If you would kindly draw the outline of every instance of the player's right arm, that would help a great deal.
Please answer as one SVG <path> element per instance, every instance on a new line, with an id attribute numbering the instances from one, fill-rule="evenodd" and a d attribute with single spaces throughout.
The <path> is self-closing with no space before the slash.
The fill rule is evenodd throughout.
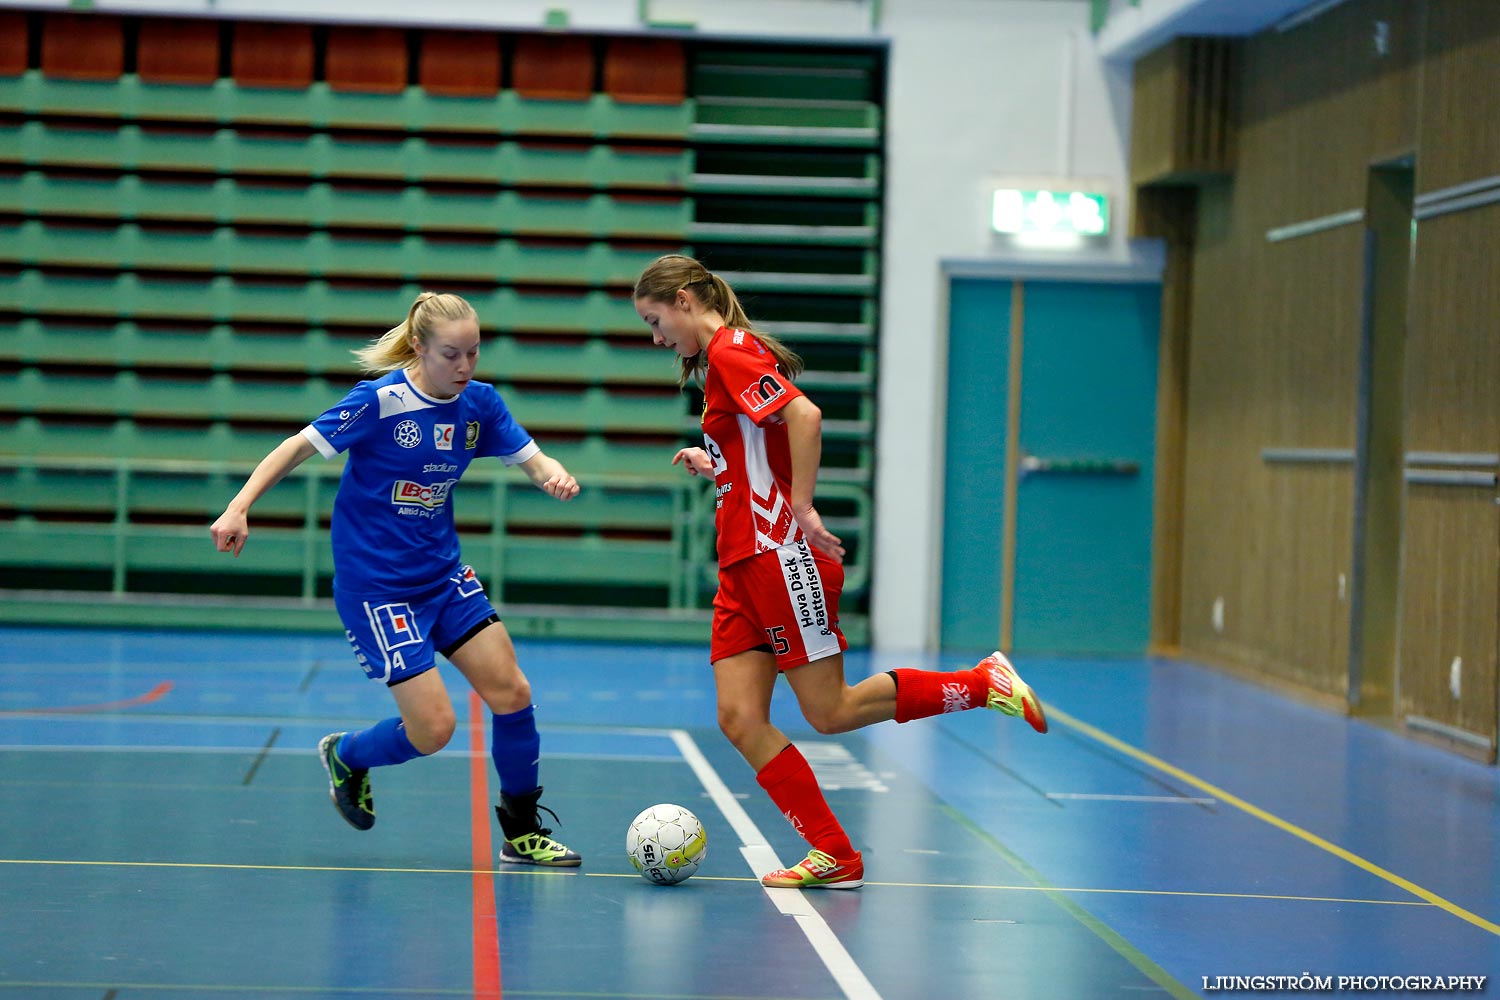
<path id="1" fill-rule="evenodd" d="M 257 466 L 239 492 L 209 529 L 216 551 L 232 551 L 236 558 L 244 546 L 249 532 L 248 513 L 253 504 L 287 474 L 318 451 L 308 438 L 299 433 L 286 439 L 266 456 Z"/>
<path id="2" fill-rule="evenodd" d="M 678 450 L 672 461 L 673 465 L 682 464 L 687 472 L 692 476 L 699 476 L 710 479 L 714 479 L 714 463 L 704 448 L 691 447 Z"/>
<path id="3" fill-rule="evenodd" d="M 809 542 L 842 564 L 845 556 L 845 549 L 840 539 L 829 531 L 814 505 L 815 484 L 821 460 L 821 440 L 822 412 L 807 396 L 799 394 L 775 413 L 786 424 L 792 469 L 791 494 L 789 498 L 793 516 Z"/>

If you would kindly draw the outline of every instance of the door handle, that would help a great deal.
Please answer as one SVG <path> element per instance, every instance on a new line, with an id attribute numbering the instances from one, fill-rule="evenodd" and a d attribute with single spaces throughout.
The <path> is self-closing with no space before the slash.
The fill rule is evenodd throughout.
<path id="1" fill-rule="evenodd" d="M 1024 478 L 1029 475 L 1039 473 L 1073 475 L 1108 476 L 1134 476 L 1140 473 L 1139 462 L 1119 459 L 1073 458 L 1045 458 L 1024 452 L 1018 466 L 1018 478 Z"/>

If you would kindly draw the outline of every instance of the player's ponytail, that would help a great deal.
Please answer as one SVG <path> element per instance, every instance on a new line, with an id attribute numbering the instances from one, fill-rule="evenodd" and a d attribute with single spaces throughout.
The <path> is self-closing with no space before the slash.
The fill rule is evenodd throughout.
<path id="1" fill-rule="evenodd" d="M 657 259 L 643 272 L 634 289 L 634 298 L 668 303 L 673 301 L 678 290 L 689 290 L 704 308 L 718 312 L 728 328 L 750 331 L 772 353 L 783 373 L 793 380 L 803 369 L 802 359 L 773 336 L 757 331 L 731 286 L 720 276 L 710 271 L 698 260 L 684 255 L 667 255 Z M 694 379 L 701 384 L 707 366 L 706 351 L 701 351 L 693 357 L 680 359 L 679 385 L 685 385 Z"/>
<path id="2" fill-rule="evenodd" d="M 419 294 L 410 308 L 407 317 L 399 324 L 365 346 L 352 351 L 364 371 L 373 374 L 382 374 L 413 365 L 417 358 L 412 338 L 426 344 L 435 323 L 474 318 L 475 312 L 470 304 L 458 295 L 429 292 Z"/>

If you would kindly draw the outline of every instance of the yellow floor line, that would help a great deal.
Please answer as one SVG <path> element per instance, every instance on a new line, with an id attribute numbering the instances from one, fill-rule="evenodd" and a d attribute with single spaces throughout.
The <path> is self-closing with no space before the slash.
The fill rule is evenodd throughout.
<path id="1" fill-rule="evenodd" d="M 1434 904 L 1410 900 L 1388 900 L 1250 893 L 1190 891 L 988 884 L 891 882 L 866 880 L 865 885 L 870 887 L 994 891 L 1180 896 L 1330 903 L 1345 905 L 1427 906 Z M 0 865 L 74 866 L 261 871 L 455 875 L 473 875 L 472 869 L 436 869 L 336 866 L 256 865 L 245 864 L 45 859 L 0 859 Z M 556 876 L 638 879 L 634 872 L 618 873 L 590 872 L 542 868 L 507 868 L 496 870 L 492 874 L 511 876 Z M 739 882 L 758 882 L 752 877 L 695 875 L 694 881 Z"/>
<path id="2" fill-rule="evenodd" d="M 1500 926 L 1378 865 L 1230 793 L 1225 790 L 1186 771 L 1122 741 L 1099 729 L 1049 705 L 1047 711 L 1049 719 L 1055 719 L 1109 747 L 1174 777 L 1260 820 L 1331 854 L 1412 894 L 1490 933 L 1500 936 Z"/>

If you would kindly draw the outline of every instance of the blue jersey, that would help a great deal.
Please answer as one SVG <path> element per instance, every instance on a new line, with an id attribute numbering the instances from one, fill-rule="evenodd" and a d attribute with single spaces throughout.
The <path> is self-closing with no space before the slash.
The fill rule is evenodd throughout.
<path id="1" fill-rule="evenodd" d="M 399 369 L 375 380 L 361 382 L 301 432 L 326 459 L 349 452 L 332 513 L 331 537 L 337 586 L 353 593 L 408 593 L 442 584 L 460 568 L 459 543 L 450 499 L 452 490 L 473 458 L 498 455 L 508 465 L 527 461 L 541 450 L 515 419 L 492 384 L 474 381 L 457 396 L 444 400 L 422 394 Z"/>

